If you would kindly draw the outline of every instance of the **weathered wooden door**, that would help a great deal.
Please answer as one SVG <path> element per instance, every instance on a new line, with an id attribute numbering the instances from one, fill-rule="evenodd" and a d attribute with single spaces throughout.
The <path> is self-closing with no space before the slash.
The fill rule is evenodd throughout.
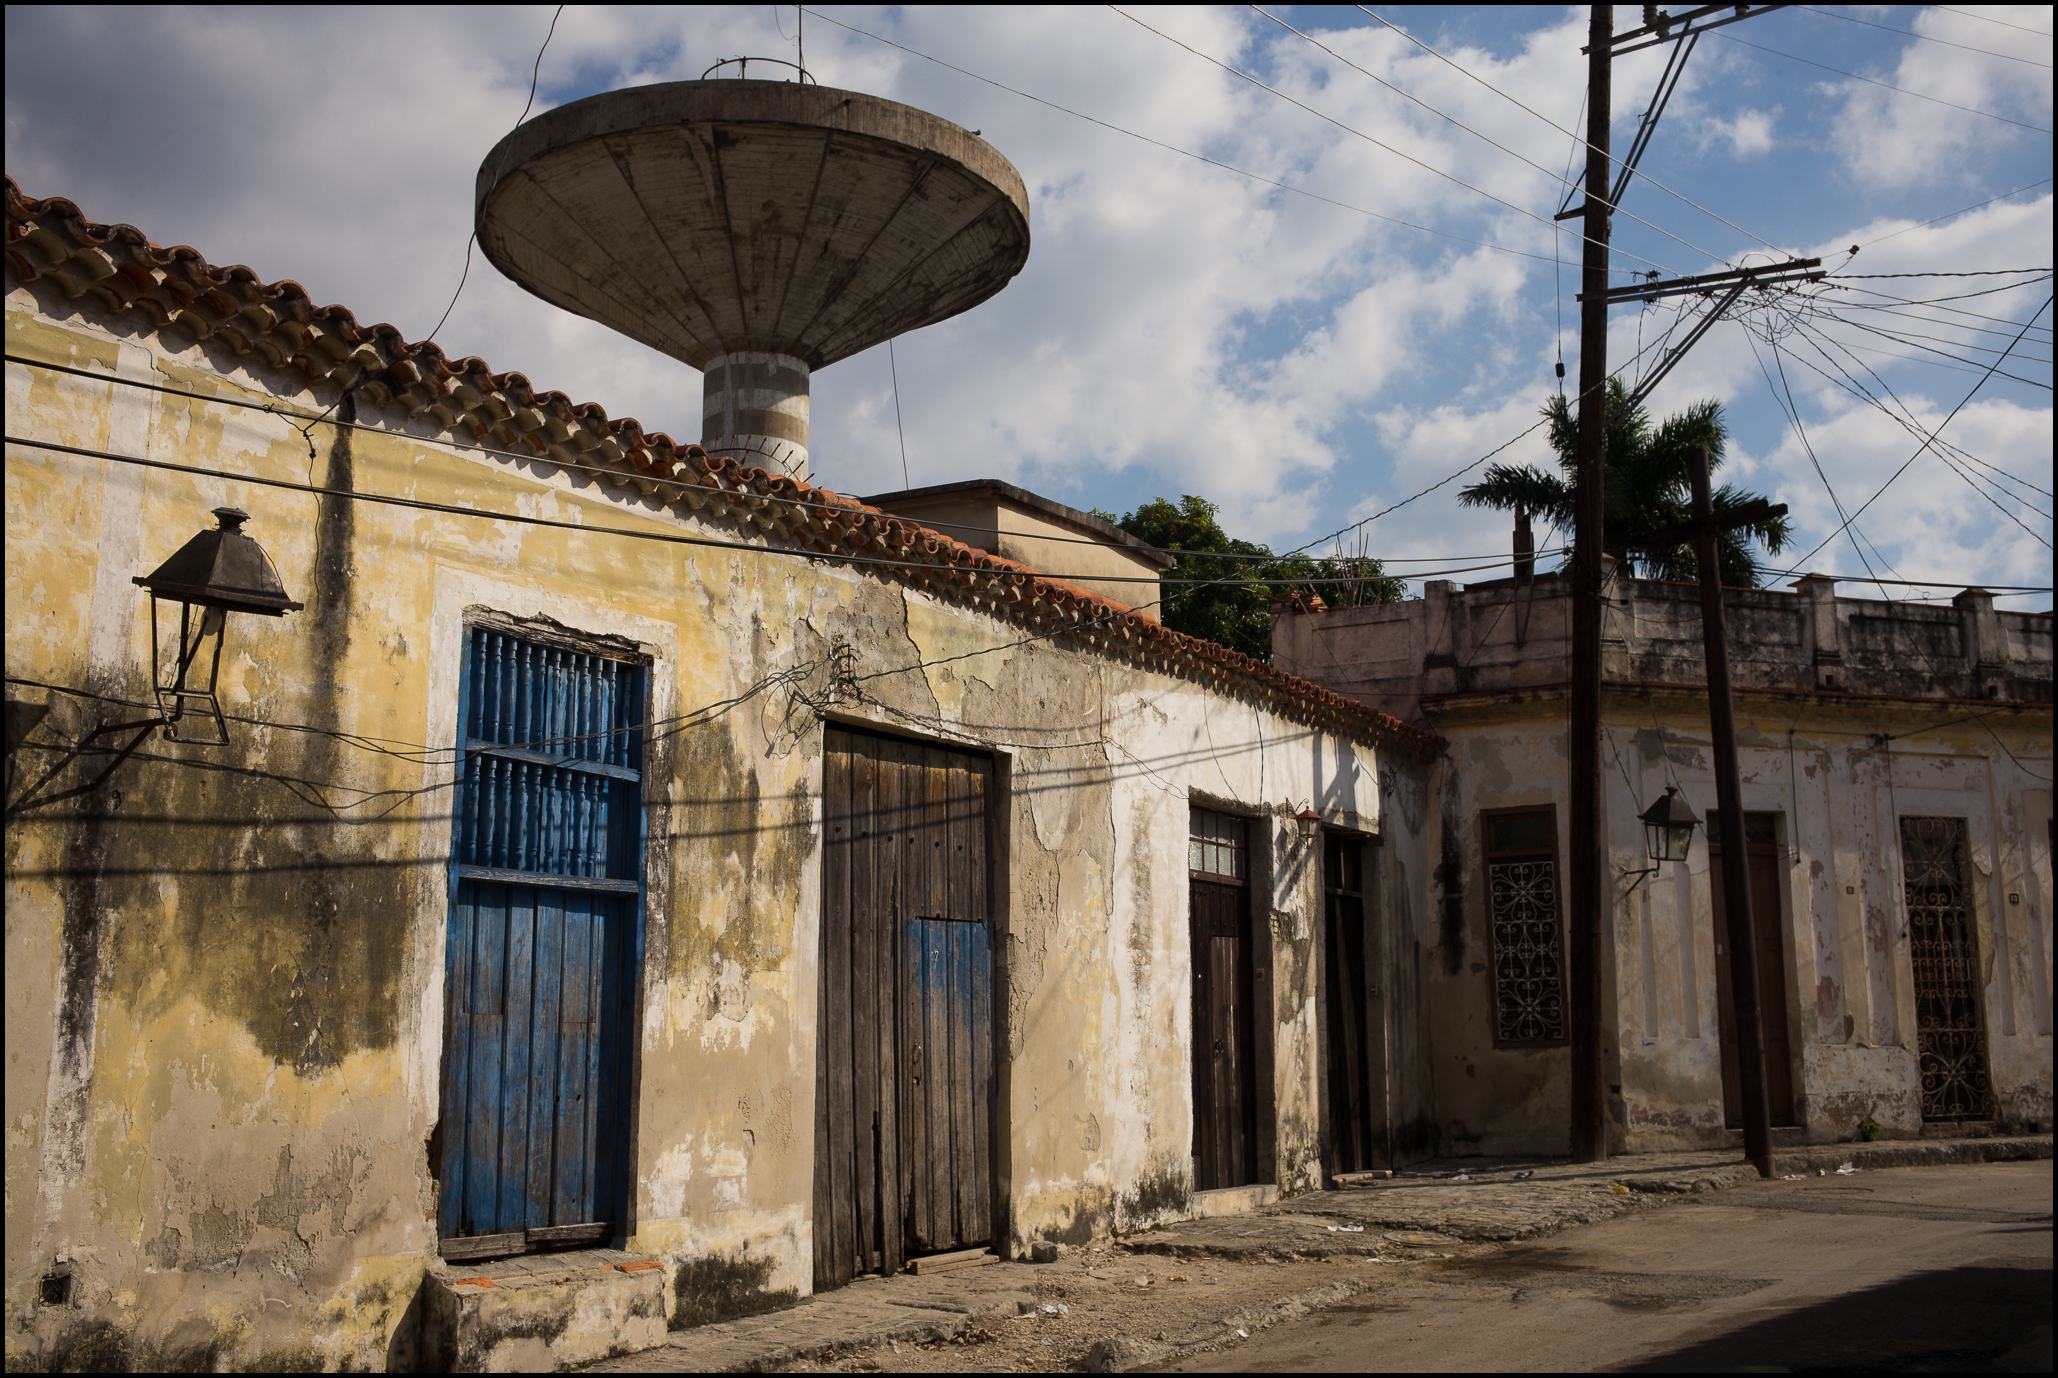
<path id="1" fill-rule="evenodd" d="M 1379 1165 L 1378 1103 L 1380 1042 L 1376 1024 L 1371 961 L 1374 949 L 1367 927 L 1365 841 L 1358 837 L 1332 832 L 1324 834 L 1326 1053 L 1331 1173 L 1363 1171 Z"/>
<path id="2" fill-rule="evenodd" d="M 1256 1101 L 1250 922 L 1248 831 L 1244 819 L 1195 807 L 1191 814 L 1189 853 L 1192 956 L 1194 977 L 1193 1058 L 1195 1089 L 1194 1161 L 1197 1191 L 1250 1184 L 1256 1176 Z"/>
<path id="3" fill-rule="evenodd" d="M 1777 842 L 1777 815 L 1765 813 L 1744 814 L 1748 880 L 1755 947 L 1768 1111 L 1772 1125 L 1791 1126 L 1798 1123 L 1794 1099 L 1782 914 L 1783 867 Z M 1730 964 L 1725 895 L 1715 818 L 1710 819 L 1711 904 L 1714 924 L 1725 1121 L 1732 1128 L 1742 1125 L 1740 1058 Z"/>
<path id="4" fill-rule="evenodd" d="M 1992 1118 L 1992 1095 L 1984 1033 L 1983 980 L 1974 921 L 1966 821 L 1960 818 L 1902 817 L 1899 822 L 1915 994 L 1922 1115 L 1926 1122 L 1976 1121 Z"/>
<path id="5" fill-rule="evenodd" d="M 483 627 L 472 627 L 461 682 L 462 775 L 458 792 L 446 965 L 446 1033 L 436 1150 L 440 1247 L 447 1257 L 468 1257 L 604 1239 L 626 1219 L 630 1032 L 634 1028 L 632 971 L 641 915 L 640 775 L 645 674 L 639 663 Z"/>
<path id="6" fill-rule="evenodd" d="M 897 1271 L 909 1257 L 987 1244 L 993 1239 L 993 965 L 988 880 L 988 801 L 992 767 L 982 757 L 832 726 L 826 733 L 824 770 L 825 844 L 818 1029 L 814 1265 L 816 1290 L 841 1286 L 859 1273 Z"/>

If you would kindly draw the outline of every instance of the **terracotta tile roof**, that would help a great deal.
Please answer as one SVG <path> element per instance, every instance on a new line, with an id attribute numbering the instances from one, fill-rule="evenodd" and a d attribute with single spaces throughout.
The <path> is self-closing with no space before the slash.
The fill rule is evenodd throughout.
<path id="1" fill-rule="evenodd" d="M 364 325 L 344 306 L 317 306 L 296 281 L 265 282 L 246 266 L 215 267 L 189 246 L 159 247 L 133 226 L 92 223 L 68 200 L 27 198 L 10 177 L 5 180 L 5 266 L 17 282 L 48 281 L 71 300 L 90 294 L 117 310 L 200 340 L 215 340 L 252 361 L 296 375 L 316 394 L 351 387 L 375 403 L 492 447 L 616 471 L 611 481 L 784 545 L 836 555 L 882 556 L 911 563 L 877 573 L 1071 645 L 1248 699 L 1306 725 L 1426 756 L 1442 750 L 1443 738 L 1217 644 L 1171 630 L 1115 602 L 1059 580 L 1024 576 L 1028 568 L 836 493 L 679 442 L 556 391 L 539 391 L 520 373 L 496 374 L 476 355 L 452 360 L 432 341 L 408 343 L 390 323 Z M 801 499 L 815 508 L 768 500 Z"/>

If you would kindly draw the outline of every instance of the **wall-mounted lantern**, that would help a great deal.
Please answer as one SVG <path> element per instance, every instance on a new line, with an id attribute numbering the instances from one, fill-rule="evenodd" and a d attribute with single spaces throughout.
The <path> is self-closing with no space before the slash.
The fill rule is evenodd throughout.
<path id="1" fill-rule="evenodd" d="M 1322 820 L 1322 815 L 1311 806 L 1300 811 L 1295 817 L 1297 832 L 1300 841 L 1307 843 L 1314 841 L 1319 831 Z"/>
<path id="2" fill-rule="evenodd" d="M 214 508 L 219 527 L 198 533 L 152 573 L 132 580 L 151 593 L 151 669 L 154 689 L 167 738 L 217 746 L 227 741 L 226 725 L 215 691 L 229 612 L 244 612 L 276 617 L 305 606 L 288 597 L 269 558 L 258 543 L 240 530 L 249 514 L 235 507 Z M 168 616 L 175 605 L 179 619 L 176 658 L 164 656 L 169 637 L 160 634 L 161 613 Z"/>
<path id="3" fill-rule="evenodd" d="M 1646 835 L 1647 854 L 1654 864 L 1635 872 L 1636 880 L 1630 887 L 1631 891 L 1646 876 L 1655 873 L 1665 862 L 1683 862 L 1687 860 L 1695 831 L 1700 821 L 1680 794 L 1676 786 L 1668 786 L 1664 795 L 1640 815 Z"/>

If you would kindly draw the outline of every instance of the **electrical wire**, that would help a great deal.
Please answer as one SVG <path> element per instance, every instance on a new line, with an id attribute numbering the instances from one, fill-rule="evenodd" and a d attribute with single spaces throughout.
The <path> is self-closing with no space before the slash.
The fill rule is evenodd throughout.
<path id="1" fill-rule="evenodd" d="M 2001 201 L 2025 191 L 2049 184 L 2054 179 L 2047 177 L 1989 198 L 1978 203 L 1955 210 L 1917 224 L 1911 224 L 1853 247 L 1863 249 L 1910 232 L 1925 228 Z"/>
<path id="2" fill-rule="evenodd" d="M 186 389 L 10 353 L 5 361 L 101 383 L 110 383 L 198 401 L 263 412 L 292 422 L 297 418 L 341 428 L 528 464 L 542 464 L 565 470 L 622 479 L 628 472 L 617 466 L 589 464 L 532 452 L 515 451 L 449 438 L 429 439 L 379 425 L 321 417 L 274 404 Z M 892 520 L 939 531 L 964 531 L 986 536 L 1021 534 L 992 526 L 927 519 L 917 522 L 888 511 L 752 492 L 748 500 L 811 509 L 846 518 L 883 521 Z M 1271 562 L 1284 558 L 1274 554 L 1149 546 L 1160 554 L 1238 561 Z M 1494 553 L 1376 557 L 1381 564 L 1416 564 L 1494 558 Z M 1107 538 L 1035 533 L 1036 541 L 1106 547 Z M 1305 555 L 1316 563 L 1348 562 L 1375 557 Z M 707 491 L 725 495 L 735 490 L 712 485 Z M 688 486 L 680 479 L 659 480 L 677 486 Z M 744 543 L 737 548 L 763 549 Z"/>
<path id="3" fill-rule="evenodd" d="M 1554 234 L 1573 234 L 1583 242 L 1590 242 L 1673 275 L 1675 270 L 1663 263 L 1631 251 L 1609 246 L 1565 224 L 1553 221 L 1464 180 L 1327 114 L 1253 75 L 1200 50 L 1111 4 L 1106 7 L 1141 28 L 1236 77 L 1330 124 L 1340 130 L 1375 146 L 1407 162 L 1537 223 Z"/>
<path id="4" fill-rule="evenodd" d="M 1378 13 L 1362 5 L 1356 5 L 1358 11 L 1374 19 L 1447 66 L 1572 139 L 1576 145 L 1597 152 L 1617 167 L 1627 170 L 1630 165 L 1607 150 L 1592 145 L 1574 129 L 1568 129 L 1489 82 L 1484 80 Z M 1641 167 L 1636 172 L 1647 183 L 1753 241 L 1777 252 L 1791 254 L 1766 238 L 1739 225 L 1660 181 Z"/>
<path id="5" fill-rule="evenodd" d="M 1396 217 L 1343 201 L 1144 134 L 1036 95 L 810 8 L 806 12 L 839 28 L 1070 117 L 1289 194 L 1294 195 L 1372 219 L 1471 246 L 1540 262 L 1547 260 L 1545 255 L 1450 232 Z M 1617 273 L 1635 273 L 1637 269 L 1615 268 Z"/>
<path id="6" fill-rule="evenodd" d="M 1933 5 L 1931 8 L 2046 38 L 2053 37 L 2052 32 L 2018 24 L 1969 11 L 1941 5 Z"/>
<path id="7" fill-rule="evenodd" d="M 1799 355 L 1795 360 L 1860 401 L 1879 410 L 1918 439 L 1929 435 L 1916 420 L 1914 413 L 1878 372 L 1855 353 L 1861 347 L 1840 339 L 1811 323 L 1809 318 L 1784 303 L 1771 302 L 1772 308 L 1783 312 L 1798 334 L 1837 375 L 1832 376 Z M 1938 437 L 1937 444 L 1967 462 L 1993 473 L 2010 484 L 2020 483 L 2039 492 L 2046 492 L 1959 446 Z M 1825 344 L 1835 347 L 1872 378 L 1900 411 L 1887 407 L 1872 390 L 1852 376 L 1850 371 L 1823 350 Z M 1767 344 L 1777 344 L 1768 331 Z"/>
<path id="8" fill-rule="evenodd" d="M 1881 412 L 1917 438 L 1926 438 L 1930 435 L 1917 423 L 1913 411 L 1878 373 L 1856 355 L 1854 346 L 1818 329 L 1811 329 L 1802 317 L 1789 313 L 1798 334 L 1839 375 L 1834 377 L 1798 354 L 1796 360 L 1827 381 Z M 2048 490 L 2041 489 L 1959 446 L 1937 437 L 1938 446 L 1985 470 L 1990 471 L 2007 484 L 2019 484 L 2050 497 Z M 1822 349 L 1825 342 L 1844 352 L 1877 383 L 1900 410 L 1897 414 Z M 2011 490 L 2010 496 L 2023 500 Z M 1775 343 L 1768 335 L 1767 344 Z M 2035 510 L 2033 503 L 2025 503 Z"/>
<path id="9" fill-rule="evenodd" d="M 2001 360 L 1997 359 L 1915 452 L 1880 486 L 1852 516 L 1852 522 L 1872 505 L 1935 442 L 1935 438 L 1977 394 L 1981 388 L 1997 371 Z M 1786 570 L 1771 577 L 1780 578 L 1799 572 L 1822 549 L 1843 530 L 1839 527 Z M 2053 302 L 2048 295 L 2033 319 L 2040 318 Z"/>
<path id="10" fill-rule="evenodd" d="M 1376 83 L 1426 110 L 1574 191 L 1582 189 L 1580 184 L 1473 128 L 1462 121 L 1354 62 L 1311 35 L 1255 4 L 1249 4 L 1248 8 Z M 1620 215 L 1657 233 L 1704 257 L 1733 267 L 1731 260 L 1699 246 L 1667 229 L 1613 204 L 1602 202 L 1610 213 Z"/>
<path id="11" fill-rule="evenodd" d="M 2050 70 L 2051 64 L 2015 55 L 1977 47 L 1927 35 L 1911 30 L 1888 25 L 1807 5 L 1800 5 L 1794 7 L 1817 15 L 1902 35 L 1922 41 Z"/>
<path id="12" fill-rule="evenodd" d="M 1914 98 L 2047 135 L 2052 133 L 2051 129 L 1904 88 L 1877 79 L 1864 76 L 1737 37 L 1725 31 L 1714 31 L 1715 36 L 1743 46 Z"/>
<path id="13" fill-rule="evenodd" d="M 1840 282 L 1827 281 L 1821 285 L 1826 290 L 1860 294 L 1903 305 L 1932 306 L 1946 314 L 1981 320 L 2019 329 L 2028 324 L 2034 334 L 2051 335 L 2054 328 L 1942 305 L 1946 302 L 1980 297 L 2040 284 L 2034 280 L 1973 293 L 1955 294 L 1940 297 L 1912 299 L 1867 288 L 1853 287 Z"/>
<path id="14" fill-rule="evenodd" d="M 670 532 L 653 532 L 509 512 L 498 512 L 400 496 L 328 487 L 142 457 L 7 434 L 3 442 L 62 454 L 345 499 L 482 519 L 703 548 L 723 549 L 866 567 L 934 571 L 952 567 L 934 562 L 859 555 L 735 541 Z M 994 567 L 977 571 L 990 576 L 1081 583 L 1311 585 L 1353 584 L 1362 582 L 1363 576 L 1304 579 L 1214 577 L 1189 579 L 1154 576 L 1119 576 L 1096 573 L 1049 573 L 1037 570 Z M 1413 573 L 1410 578 L 1429 578 L 1512 564 L 1512 555 L 1486 563 Z"/>

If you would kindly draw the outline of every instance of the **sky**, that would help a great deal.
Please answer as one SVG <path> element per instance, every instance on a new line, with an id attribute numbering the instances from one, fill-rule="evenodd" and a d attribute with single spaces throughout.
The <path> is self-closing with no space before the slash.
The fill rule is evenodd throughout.
<path id="1" fill-rule="evenodd" d="M 1219 504 L 1232 535 L 1375 557 L 1410 577 L 1505 556 L 1509 518 L 1456 503 L 1477 467 L 1387 515 L 1364 521 L 1510 442 L 1500 461 L 1548 463 L 1540 431 L 1518 438 L 1577 364 L 1579 226 L 1552 227 L 1583 128 L 1585 8 L 1528 6 L 916 8 L 737 6 L 563 8 L 461 8 L 7 8 L 4 162 L 20 188 L 306 289 L 374 320 L 687 440 L 700 436 L 700 378 L 687 366 L 524 293 L 474 253 L 458 301 L 479 161 L 519 118 L 536 72 L 535 111 L 620 86 L 696 78 L 718 57 L 800 55 L 819 82 L 902 100 L 979 131 L 1020 169 L 1031 198 L 1031 254 L 1022 275 L 986 304 L 895 341 L 901 424 L 885 345 L 826 368 L 812 381 L 813 478 L 847 494 L 997 476 L 1075 505 L 1125 511 L 1153 497 L 1197 493 Z M 1937 582 L 1931 587 L 1845 586 L 1848 595 L 1945 598 L 1958 586 L 2052 584 L 2052 12 L 2048 6 L 1795 6 L 1709 33 L 1694 50 L 1615 222 L 1616 282 L 1821 255 L 1827 283 L 1717 323 L 1651 394 L 1660 418 L 1707 397 L 1721 402 L 1732 436 L 1723 476 L 1790 505 L 1798 541 L 1776 566 Z M 1638 378 L 1679 319 L 1676 302 L 1613 311 L 1608 359 Z M 1666 59 L 1658 46 L 1615 63 L 1612 145 L 1626 151 Z M 1641 24 L 1641 6 L 1620 6 L 1617 31 Z M 2049 608 L 2036 593 L 2001 606 Z"/>

